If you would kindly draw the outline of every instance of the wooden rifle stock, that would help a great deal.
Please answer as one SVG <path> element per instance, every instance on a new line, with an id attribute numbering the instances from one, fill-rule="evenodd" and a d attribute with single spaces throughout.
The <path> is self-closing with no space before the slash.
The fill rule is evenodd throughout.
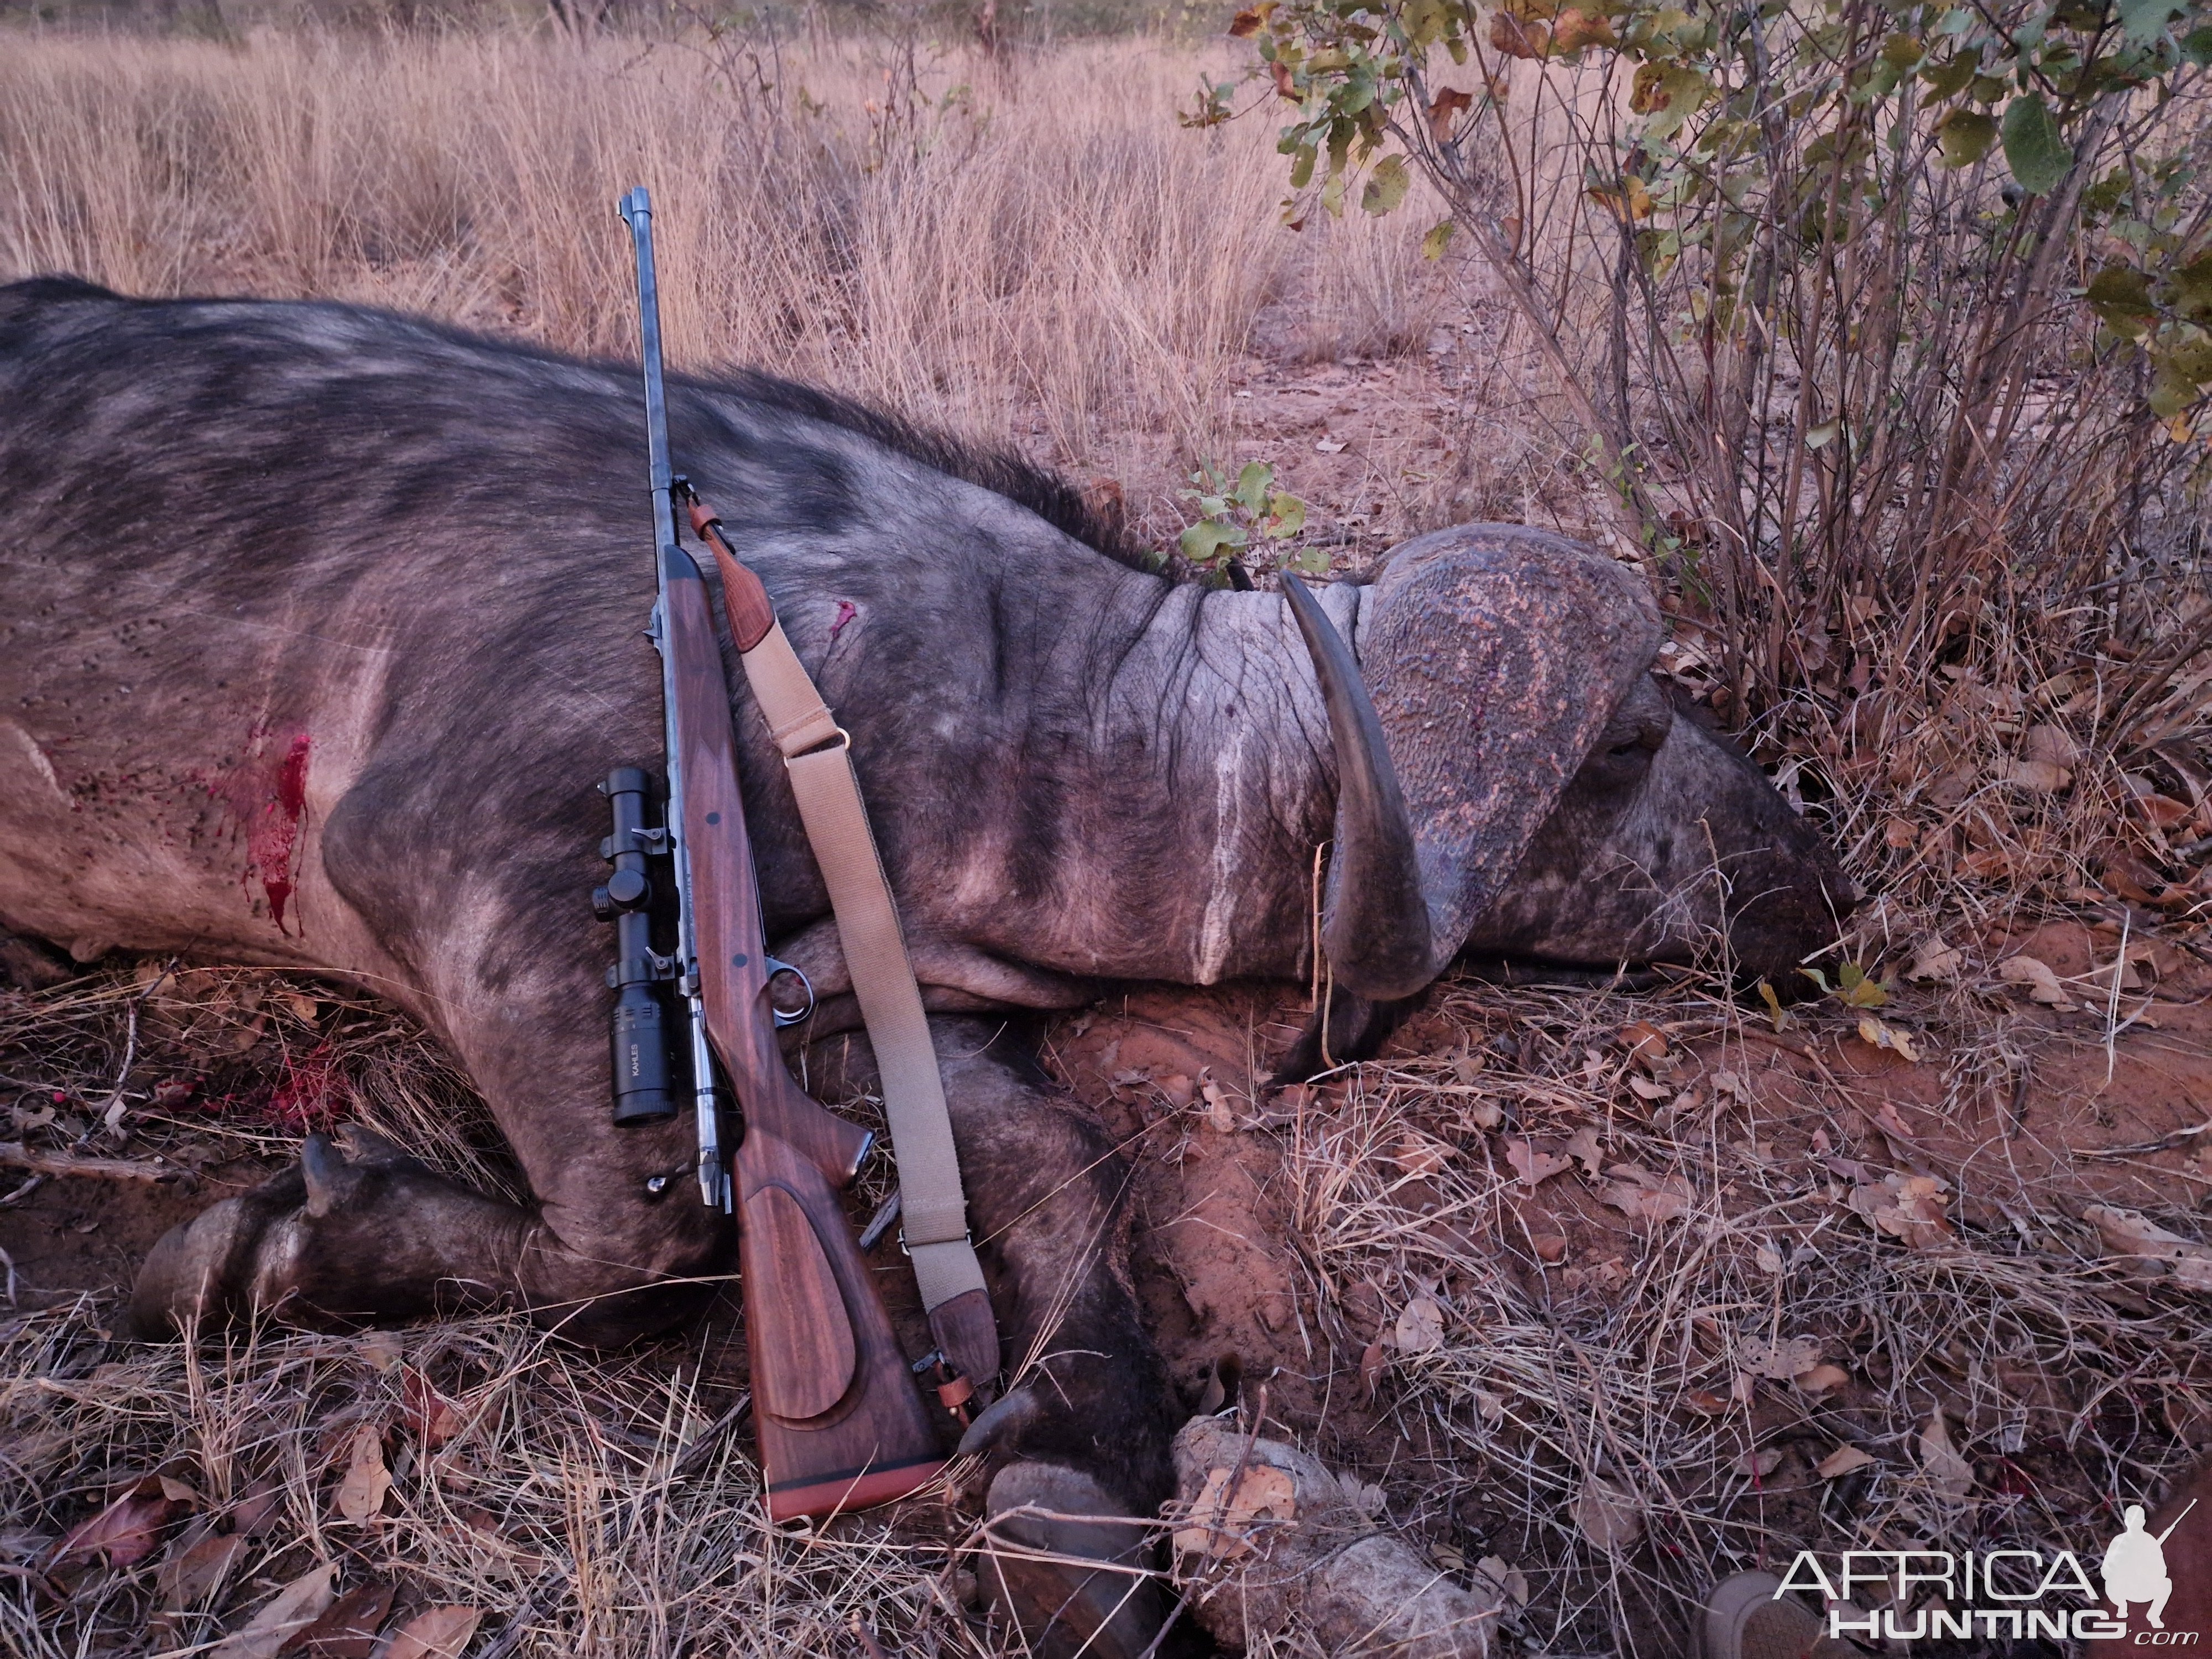
<path id="1" fill-rule="evenodd" d="M 730 699 L 704 580 L 688 553 L 668 550 L 662 647 L 671 654 L 685 788 L 681 836 L 690 846 L 690 901 L 708 1040 L 735 1087 L 746 1121 L 733 1164 L 756 1426 L 773 1521 L 862 1508 L 903 1497 L 924 1486 L 945 1462 L 937 1434 L 836 1194 L 850 1182 L 872 1138 L 805 1096 L 791 1077 L 775 1039 L 757 879 L 738 787 Z"/>

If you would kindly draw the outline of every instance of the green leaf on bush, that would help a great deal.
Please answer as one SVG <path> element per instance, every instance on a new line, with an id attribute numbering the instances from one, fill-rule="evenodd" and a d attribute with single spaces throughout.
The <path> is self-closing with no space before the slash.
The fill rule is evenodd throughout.
<path id="1" fill-rule="evenodd" d="M 2169 18 L 2177 12 L 2185 12 L 2187 7 L 2175 3 L 2175 0 L 2119 0 L 2118 12 L 2126 36 L 2130 40 L 2140 43 L 2155 39 L 2163 30 Z"/>
<path id="2" fill-rule="evenodd" d="M 2150 297 L 2148 278 L 2144 273 L 2114 265 L 2100 271 L 2087 285 L 2083 296 L 2105 323 L 2117 333 L 2130 338 L 2140 337 L 2156 313 Z"/>
<path id="3" fill-rule="evenodd" d="M 1420 249 L 1425 258 L 1432 261 L 1441 258 L 1457 228 L 1454 220 L 1447 218 L 1431 228 L 1424 236 Z"/>
<path id="4" fill-rule="evenodd" d="M 2197 384 L 2171 364 L 2160 364 L 2147 402 L 2152 412 L 2162 420 L 2171 420 L 2188 410 L 2197 400 L 2201 389 Z"/>
<path id="5" fill-rule="evenodd" d="M 1360 204 L 1367 213 L 1378 215 L 1386 214 L 1396 208 L 1406 196 L 1410 182 L 1410 176 L 1402 156 L 1393 154 L 1377 164 L 1364 188 Z"/>
<path id="6" fill-rule="evenodd" d="M 1949 111 L 1937 125 L 1936 131 L 1943 165 L 1954 168 L 1962 168 L 1980 161 L 1987 154 L 1996 138 L 1996 125 L 1989 116 L 1976 111 L 1962 107 Z"/>
<path id="7" fill-rule="evenodd" d="M 2212 252 L 2207 252 L 2185 265 L 2168 273 L 2173 293 L 2172 304 L 2174 311 L 2186 319 L 2212 325 Z"/>
<path id="8" fill-rule="evenodd" d="M 1224 555 L 1224 549 L 1231 551 L 1245 544 L 1246 534 L 1240 527 L 1212 520 L 1203 520 L 1185 528 L 1178 540 L 1182 556 L 1193 565 L 1207 565 Z"/>
<path id="9" fill-rule="evenodd" d="M 1857 963 L 1847 961 L 1839 964 L 1838 997 L 1846 1006 L 1861 1009 L 1883 1006 L 1888 1000 L 1887 989 L 1865 973 Z"/>
<path id="10" fill-rule="evenodd" d="M 2002 139 L 2007 163 L 2015 180 L 2030 194 L 2048 195 L 2061 184 L 2072 167 L 2073 155 L 2040 93 L 2031 93 L 2013 100 L 2006 107 L 2002 125 Z"/>
<path id="11" fill-rule="evenodd" d="M 1919 78 L 1932 99 L 1939 101 L 1956 95 L 1966 89 L 1978 71 L 1979 59 L 1977 52 L 1966 50 L 1942 63 L 1923 67 Z"/>

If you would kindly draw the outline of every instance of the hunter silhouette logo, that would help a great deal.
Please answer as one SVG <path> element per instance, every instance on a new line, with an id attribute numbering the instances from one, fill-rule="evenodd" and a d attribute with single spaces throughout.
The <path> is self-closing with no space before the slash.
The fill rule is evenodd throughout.
<path id="1" fill-rule="evenodd" d="M 2108 1546 L 2100 1565 L 2105 1593 L 2120 1621 L 2128 1620 L 2130 1603 L 2148 1603 L 2147 1620 L 2153 1629 L 2164 1629 L 2163 1612 L 2174 1589 L 2165 1562 L 2163 1545 L 2197 1503 L 2194 1498 L 2164 1531 L 2154 1536 L 2146 1530 L 2146 1511 L 2141 1504 L 2130 1504 L 2124 1512 L 2124 1531 Z"/>

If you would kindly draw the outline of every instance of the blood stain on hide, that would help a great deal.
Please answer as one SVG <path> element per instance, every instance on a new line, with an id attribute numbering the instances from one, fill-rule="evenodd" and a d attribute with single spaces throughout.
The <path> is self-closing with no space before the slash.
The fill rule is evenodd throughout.
<path id="1" fill-rule="evenodd" d="M 212 790 L 244 828 L 249 863 L 240 883 L 258 879 L 279 933 L 287 933 L 285 911 L 295 891 L 294 862 L 298 853 L 307 799 L 307 778 L 313 738 L 304 731 L 291 737 L 281 754 L 274 753 L 264 730 L 256 728 L 249 757 L 218 781 Z"/>
<path id="2" fill-rule="evenodd" d="M 837 603 L 837 610 L 830 633 L 830 641 L 834 644 L 842 630 L 858 616 L 857 607 L 851 601 L 841 599 Z"/>

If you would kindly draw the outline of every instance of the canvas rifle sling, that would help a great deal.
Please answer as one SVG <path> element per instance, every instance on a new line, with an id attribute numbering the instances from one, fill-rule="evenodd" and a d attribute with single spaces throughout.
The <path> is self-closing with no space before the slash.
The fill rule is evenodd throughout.
<path id="1" fill-rule="evenodd" d="M 785 761 L 805 830 L 830 895 L 851 981 L 878 1062 L 899 1180 L 902 1235 L 940 1352 L 956 1370 L 981 1384 L 999 1370 L 999 1341 L 979 1261 L 970 1240 L 965 1200 L 942 1080 L 915 975 L 850 758 L 848 743 L 778 622 L 739 658 Z"/>

